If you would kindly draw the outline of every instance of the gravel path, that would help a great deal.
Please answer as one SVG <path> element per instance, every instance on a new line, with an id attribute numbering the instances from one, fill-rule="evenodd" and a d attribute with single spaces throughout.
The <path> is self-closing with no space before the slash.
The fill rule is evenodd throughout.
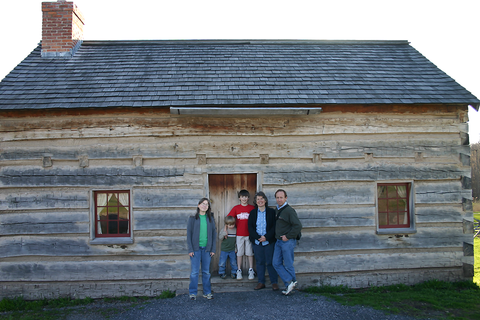
<path id="1" fill-rule="evenodd" d="M 67 320 L 91 320 L 96 319 L 123 320 L 164 319 L 173 320 L 180 319 L 184 320 L 193 319 L 293 319 L 301 320 L 308 319 L 354 319 L 358 320 L 365 319 L 380 319 L 411 320 L 416 318 L 400 315 L 389 315 L 371 308 L 360 306 L 346 307 L 324 297 L 296 291 L 288 296 L 284 296 L 279 292 L 265 289 L 259 291 L 215 293 L 213 301 L 205 299 L 200 295 L 195 302 L 190 300 L 187 295 L 183 294 L 171 299 L 156 299 L 134 306 L 123 303 L 104 304 L 85 308 L 78 312 L 70 313 Z"/>

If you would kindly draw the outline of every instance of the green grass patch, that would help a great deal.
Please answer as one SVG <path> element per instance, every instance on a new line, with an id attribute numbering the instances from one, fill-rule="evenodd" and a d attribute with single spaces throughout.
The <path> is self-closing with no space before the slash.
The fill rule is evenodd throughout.
<path id="1" fill-rule="evenodd" d="M 412 286 L 409 286 L 400 284 L 382 287 L 373 287 L 362 289 L 351 289 L 344 287 L 333 287 L 327 286 L 306 288 L 304 291 L 311 293 L 315 293 L 329 297 L 344 305 L 352 306 L 357 305 L 367 306 L 390 313 L 400 313 L 415 317 L 420 317 L 454 319 L 480 319 L 480 287 L 474 283 L 469 281 L 452 283 L 433 280 Z"/>
<path id="2" fill-rule="evenodd" d="M 132 297 L 124 296 L 117 298 L 107 298 L 96 300 L 90 298 L 80 299 L 62 298 L 27 301 L 20 297 L 10 299 L 6 298 L 0 300 L 0 319 L 11 320 L 30 320 L 37 319 L 48 320 L 65 319 L 67 315 L 73 312 L 78 313 L 82 313 L 82 309 L 72 307 L 85 306 L 97 302 L 112 303 L 120 301 L 130 304 L 126 308 L 134 307 L 151 299 L 165 299 L 175 297 L 176 293 L 174 291 L 166 290 L 156 297 Z M 104 314 L 112 314 L 112 312 L 119 312 L 118 308 L 109 308 L 107 304 L 105 310 L 98 311 L 101 313 L 108 309 L 109 312 Z"/>
<path id="3" fill-rule="evenodd" d="M 477 236 L 474 240 L 474 273 L 473 282 L 480 286 L 480 236 Z"/>

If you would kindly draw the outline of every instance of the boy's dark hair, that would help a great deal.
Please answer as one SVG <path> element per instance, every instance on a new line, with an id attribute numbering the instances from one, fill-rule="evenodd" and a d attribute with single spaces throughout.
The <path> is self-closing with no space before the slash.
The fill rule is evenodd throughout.
<path id="1" fill-rule="evenodd" d="M 235 217 L 231 216 L 226 216 L 224 220 L 225 225 L 234 225 L 235 223 Z"/>
<path id="2" fill-rule="evenodd" d="M 249 191 L 244 189 L 242 191 L 241 189 L 238 193 L 238 197 L 240 198 L 241 196 L 245 196 L 250 197 Z"/>

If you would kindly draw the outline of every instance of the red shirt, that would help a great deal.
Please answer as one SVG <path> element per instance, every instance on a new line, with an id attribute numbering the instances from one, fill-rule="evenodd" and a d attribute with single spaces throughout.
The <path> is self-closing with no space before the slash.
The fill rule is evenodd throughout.
<path id="1" fill-rule="evenodd" d="M 237 236 L 249 236 L 248 225 L 248 219 L 250 212 L 251 211 L 256 208 L 252 205 L 248 204 L 246 206 L 242 206 L 241 204 L 234 206 L 228 215 L 229 216 L 233 216 L 236 220 Z"/>

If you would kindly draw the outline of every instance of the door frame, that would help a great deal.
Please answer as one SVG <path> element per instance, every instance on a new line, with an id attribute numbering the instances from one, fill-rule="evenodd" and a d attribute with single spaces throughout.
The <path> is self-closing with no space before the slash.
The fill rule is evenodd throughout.
<path id="1" fill-rule="evenodd" d="M 236 172 L 210 172 L 206 174 L 205 185 L 207 198 L 211 201 L 210 179 L 210 175 L 221 175 L 225 176 L 232 175 L 256 175 L 255 192 L 261 191 L 261 187 L 263 183 L 263 173 L 256 171 Z M 217 229 L 217 239 L 216 254 L 212 260 L 210 267 L 210 271 L 214 274 L 218 274 L 218 265 L 221 249 L 221 241 L 218 239 L 219 229 L 223 225 L 223 221 L 224 217 L 229 213 L 224 211 L 224 216 L 220 217 L 217 212 L 214 212 L 214 217 L 215 217 L 216 221 Z M 249 203 L 253 203 L 253 198 L 255 194 L 250 194 L 250 199 Z M 242 264 L 245 264 L 247 259 L 242 259 L 244 260 Z M 228 263 L 227 272 L 230 267 L 229 261 Z M 214 207 L 215 203 L 211 205 Z M 216 217 L 215 213 L 217 213 Z"/>

